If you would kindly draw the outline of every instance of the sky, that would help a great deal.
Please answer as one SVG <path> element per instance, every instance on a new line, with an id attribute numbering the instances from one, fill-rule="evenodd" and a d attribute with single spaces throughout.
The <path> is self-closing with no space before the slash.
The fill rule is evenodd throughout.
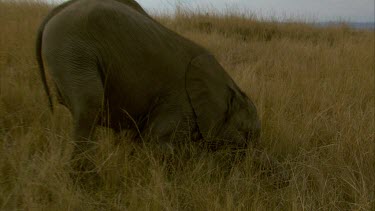
<path id="1" fill-rule="evenodd" d="M 374 0 L 135 0 L 150 12 L 171 12 L 177 3 L 178 4 L 193 10 L 199 7 L 202 8 L 209 8 L 218 11 L 222 11 L 227 8 L 241 11 L 245 13 L 251 13 L 265 18 L 270 17 L 281 19 L 287 19 L 292 18 L 303 19 L 309 21 L 336 21 L 359 22 L 375 22 L 374 13 Z"/>

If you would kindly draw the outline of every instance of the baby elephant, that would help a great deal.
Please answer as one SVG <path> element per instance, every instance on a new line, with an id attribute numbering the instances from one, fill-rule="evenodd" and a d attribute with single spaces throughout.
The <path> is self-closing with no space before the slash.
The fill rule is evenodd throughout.
<path id="1" fill-rule="evenodd" d="M 77 144 L 76 151 L 84 151 L 96 125 L 104 123 L 116 131 L 126 128 L 137 128 L 141 136 L 155 139 L 165 142 L 191 134 L 197 134 L 196 139 L 206 141 L 213 146 L 223 146 L 238 149 L 245 149 L 250 140 L 259 137 L 260 123 L 254 104 L 239 88 L 214 57 L 205 49 L 168 29 L 153 19 L 133 0 L 72 0 L 57 7 L 48 15 L 40 27 L 37 40 L 37 57 L 43 82 L 52 107 L 52 103 L 44 69 L 44 64 L 52 77 L 61 101 L 72 113 L 74 121 L 74 138 Z"/>

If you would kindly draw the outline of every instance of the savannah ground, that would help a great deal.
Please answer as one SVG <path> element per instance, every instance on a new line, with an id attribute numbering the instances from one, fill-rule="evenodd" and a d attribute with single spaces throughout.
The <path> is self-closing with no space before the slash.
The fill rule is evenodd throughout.
<path id="1" fill-rule="evenodd" d="M 96 164 L 100 182 L 94 189 L 86 189 L 69 177 L 72 142 L 70 135 L 72 120 L 69 111 L 55 102 L 55 113 L 50 113 L 34 56 L 36 29 L 51 7 L 40 3 L 20 3 L 0 1 L 0 210 L 231 210 L 375 210 L 374 73 L 374 32 L 353 30 L 347 27 L 315 28 L 302 23 L 276 23 L 249 18 L 233 13 L 221 16 L 208 13 L 194 13 L 181 11 L 174 17 L 156 17 L 161 23 L 209 49 L 218 59 L 246 94 L 250 96 L 257 106 L 262 122 L 261 140 L 256 150 L 249 148 L 248 155 L 243 161 L 234 162 L 230 165 L 222 159 L 220 153 L 206 153 L 189 142 L 179 154 L 168 160 L 159 155 L 151 143 L 140 144 L 132 142 L 126 133 L 117 136 L 107 129 L 100 129 L 97 134 L 97 150 L 91 160 Z"/>

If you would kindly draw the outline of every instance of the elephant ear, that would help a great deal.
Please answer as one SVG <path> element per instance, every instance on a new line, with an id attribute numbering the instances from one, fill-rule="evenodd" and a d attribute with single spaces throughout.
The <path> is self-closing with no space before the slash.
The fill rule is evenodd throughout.
<path id="1" fill-rule="evenodd" d="M 228 112 L 233 95 L 231 87 L 235 86 L 233 81 L 231 78 L 212 55 L 201 55 L 192 60 L 186 74 L 186 89 L 192 106 L 196 116 L 199 129 L 202 135 L 205 139 L 217 136 L 228 118 Z"/>

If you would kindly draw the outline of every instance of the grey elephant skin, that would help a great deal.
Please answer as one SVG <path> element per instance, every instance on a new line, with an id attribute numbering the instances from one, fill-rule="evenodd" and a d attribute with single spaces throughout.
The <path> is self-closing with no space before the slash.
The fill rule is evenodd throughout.
<path id="1" fill-rule="evenodd" d="M 37 41 L 36 52 L 44 86 L 52 109 L 52 101 L 45 74 L 44 65 L 51 75 L 61 103 L 67 107 L 72 114 L 74 122 L 74 139 L 77 143 L 76 150 L 83 150 L 87 148 L 85 140 L 90 140 L 96 125 L 105 125 L 117 131 L 124 129 L 137 129 L 141 138 L 149 137 L 164 142 L 191 134 L 195 134 L 195 138 L 207 142 L 214 146 L 227 146 L 233 148 L 246 148 L 248 143 L 259 136 L 260 123 L 255 106 L 251 101 L 239 88 L 214 57 L 207 50 L 161 25 L 147 14 L 138 3 L 132 0 L 74 0 L 63 4 L 51 11 L 40 27 Z"/>

